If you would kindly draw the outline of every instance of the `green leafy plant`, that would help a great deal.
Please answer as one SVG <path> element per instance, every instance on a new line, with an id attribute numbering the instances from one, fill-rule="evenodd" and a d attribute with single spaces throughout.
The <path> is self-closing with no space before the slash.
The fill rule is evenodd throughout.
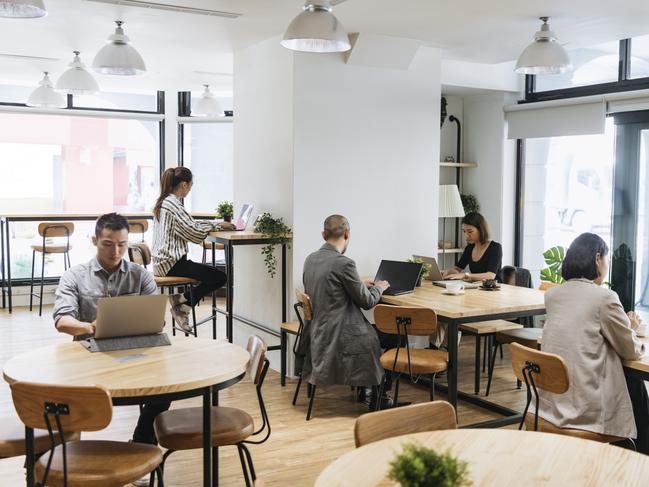
<path id="1" fill-rule="evenodd" d="M 388 474 L 389 479 L 399 482 L 402 487 L 458 487 L 472 485 L 468 475 L 468 463 L 458 459 L 448 451 L 439 454 L 433 450 L 414 443 L 405 443 L 403 447 L 403 452 L 397 455 L 390 463 L 391 468 Z"/>
<path id="2" fill-rule="evenodd" d="M 422 264 L 422 268 L 423 270 L 421 274 L 421 278 L 424 278 L 428 276 L 432 267 L 430 263 L 426 262 L 425 262 L 419 258 L 413 258 L 415 257 L 408 259 L 408 262 L 417 263 L 418 263 Z"/>
<path id="3" fill-rule="evenodd" d="M 564 279 L 561 275 L 561 268 L 566 252 L 566 248 L 562 246 L 555 246 L 545 251 L 543 255 L 545 263 L 548 267 L 541 269 L 540 276 L 541 281 L 559 284 L 563 283 Z"/>
<path id="4" fill-rule="evenodd" d="M 471 194 L 460 194 L 462 203 L 465 213 L 475 212 L 479 212 L 480 208 L 480 204 L 475 196 Z"/>
<path id="5" fill-rule="evenodd" d="M 233 203 L 229 201 L 222 201 L 217 207 L 217 218 L 221 218 L 227 221 L 231 221 L 234 213 L 233 210 Z"/>
<path id="6" fill-rule="evenodd" d="M 266 212 L 259 216 L 255 224 L 255 231 L 273 240 L 272 243 L 263 246 L 261 252 L 263 256 L 267 271 L 273 279 L 276 274 L 277 266 L 277 259 L 274 253 L 274 247 L 278 244 L 282 245 L 287 244 L 290 240 L 291 229 L 284 223 L 282 218 L 275 218 L 269 213 Z"/>

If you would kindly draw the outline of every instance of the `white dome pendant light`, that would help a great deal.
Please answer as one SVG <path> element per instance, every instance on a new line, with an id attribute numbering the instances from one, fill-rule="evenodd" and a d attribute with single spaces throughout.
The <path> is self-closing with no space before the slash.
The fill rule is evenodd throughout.
<path id="1" fill-rule="evenodd" d="M 140 54 L 129 44 L 130 38 L 126 36 L 122 27 L 124 22 L 120 21 L 115 21 L 116 25 L 115 33 L 108 37 L 109 43 L 102 48 L 96 55 L 92 64 L 93 70 L 101 74 L 122 75 L 126 76 L 143 74 L 146 70 L 145 64 Z"/>
<path id="2" fill-rule="evenodd" d="M 67 101 L 63 95 L 55 91 L 50 78 L 49 77 L 48 72 L 44 72 L 44 78 L 39 82 L 39 86 L 30 95 L 26 104 L 28 106 L 46 108 L 65 108 L 67 105 Z"/>
<path id="3" fill-rule="evenodd" d="M 539 17 L 543 23 L 540 30 L 535 33 L 534 40 L 522 53 L 518 59 L 515 70 L 518 74 L 562 74 L 572 70 L 572 65 L 569 57 L 565 49 L 559 43 L 555 34 L 551 31 L 548 23 L 549 17 Z"/>
<path id="4" fill-rule="evenodd" d="M 209 88 L 209 85 L 204 85 L 204 91 L 201 97 L 192 104 L 191 115 L 196 116 L 215 117 L 224 116 L 224 113 L 220 105 Z"/>
<path id="5" fill-rule="evenodd" d="M 47 12 L 43 0 L 0 0 L 0 17 L 7 18 L 38 18 L 46 16 Z"/>
<path id="6" fill-rule="evenodd" d="M 57 90 L 72 94 L 82 95 L 83 94 L 93 94 L 99 92 L 99 86 L 93 76 L 86 70 L 85 66 L 81 61 L 79 55 L 80 51 L 74 51 L 74 56 L 73 60 L 69 65 L 70 68 L 61 75 L 58 80 L 55 87 Z"/>
<path id="7" fill-rule="evenodd" d="M 284 47 L 296 51 L 326 53 L 348 51 L 351 47 L 348 36 L 343 26 L 333 14 L 330 0 L 307 0 L 303 8 L 303 12 L 294 18 L 288 27 L 281 43 Z"/>

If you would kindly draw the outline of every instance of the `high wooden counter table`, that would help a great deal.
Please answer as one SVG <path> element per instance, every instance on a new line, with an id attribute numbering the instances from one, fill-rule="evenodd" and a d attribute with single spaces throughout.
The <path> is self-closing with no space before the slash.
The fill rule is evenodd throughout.
<path id="1" fill-rule="evenodd" d="M 607 444 L 561 435 L 513 430 L 467 429 L 411 434 L 388 439 L 369 444 L 345 454 L 325 468 L 315 483 L 315 487 L 383 487 L 399 485 L 387 479 L 390 462 L 406 442 L 415 442 L 440 452 L 448 450 L 468 464 L 469 477 L 475 487 L 557 486 L 604 487 L 614 486 L 618 487 L 645 486 L 649 477 L 649 457 L 629 450 Z"/>
<path id="2" fill-rule="evenodd" d="M 632 374 L 637 375 L 645 381 L 649 381 L 649 337 L 643 337 L 639 339 L 644 343 L 645 347 L 645 352 L 644 356 L 639 359 L 634 361 L 623 361 L 623 367 L 632 372 Z"/>
<path id="3" fill-rule="evenodd" d="M 527 316 L 545 314 L 544 292 L 534 289 L 501 284 L 499 290 L 489 291 L 478 289 L 466 289 L 462 295 L 445 294 L 445 288 L 433 285 L 431 282 L 425 281 L 412 293 L 395 296 L 384 295 L 381 299 L 383 303 L 401 306 L 416 306 L 429 308 L 435 311 L 440 321 L 448 325 L 447 342 L 449 356 L 447 400 L 456 407 L 458 396 L 462 399 L 505 416 L 504 418 L 481 423 L 480 427 L 493 427 L 502 426 L 519 422 L 522 415 L 518 412 L 482 399 L 472 394 L 463 393 L 457 389 L 458 359 L 458 328 L 460 324 L 500 319 L 510 319 Z M 444 391 L 444 385 L 435 385 Z"/>
<path id="4" fill-rule="evenodd" d="M 216 485 L 218 481 L 218 462 L 217 451 L 211 449 L 211 421 L 210 406 L 217 403 L 219 390 L 234 384 L 244 377 L 250 354 L 244 349 L 226 342 L 197 338 L 172 337 L 170 346 L 125 350 L 102 353 L 89 353 L 80 343 L 68 342 L 37 349 L 14 357 L 4 364 L 3 377 L 10 384 L 18 381 L 85 386 L 98 384 L 109 391 L 115 405 L 130 405 L 139 404 L 148 399 L 178 400 L 203 395 L 204 486 Z M 28 449 L 27 469 L 28 473 L 27 486 L 33 486 L 33 450 Z"/>

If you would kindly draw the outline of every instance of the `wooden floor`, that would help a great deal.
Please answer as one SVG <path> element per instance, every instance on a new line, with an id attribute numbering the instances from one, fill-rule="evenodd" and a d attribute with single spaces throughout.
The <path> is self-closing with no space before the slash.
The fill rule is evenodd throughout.
<path id="1" fill-rule="evenodd" d="M 354 419 L 368 410 L 364 405 L 356 403 L 349 387 L 331 387 L 319 389 L 314 404 L 314 414 L 311 421 L 305 422 L 306 404 L 305 390 L 301 395 L 297 405 L 292 407 L 291 401 L 296 381 L 289 379 L 286 387 L 281 388 L 278 373 L 270 370 L 263 391 L 272 427 L 272 435 L 265 444 L 250 446 L 258 476 L 263 477 L 267 486 L 310 486 L 325 466 L 342 454 L 354 448 L 353 431 Z M 51 307 L 46 307 L 42 317 L 26 308 L 16 308 L 12 314 L 0 309 L 0 367 L 12 356 L 34 348 L 70 339 L 66 336 L 58 334 L 51 321 Z M 169 459 L 165 470 L 166 486 L 202 486 L 202 451 L 176 452 Z M 503 405 L 520 410 L 524 407 L 525 391 L 516 389 L 506 350 L 505 360 L 498 359 L 490 399 Z M 138 414 L 137 407 L 115 407 L 113 421 L 107 429 L 98 433 L 86 434 L 84 438 L 130 439 Z M 220 404 L 243 408 L 259 417 L 253 385 L 246 380 L 220 393 Z M 220 486 L 243 485 L 243 479 L 235 448 L 222 448 L 220 452 Z M 460 389 L 473 392 L 473 372 L 474 342 L 472 337 L 463 337 L 460 346 Z M 18 486 L 24 483 L 23 457 L 0 460 L 0 485 Z M 469 424 L 499 417 L 494 414 L 462 402 L 458 411 L 460 424 Z M 399 399 L 405 401 L 420 402 L 428 400 L 428 390 L 415 386 L 402 384 Z M 8 386 L 0 380 L 0 414 L 14 413 Z M 173 408 L 200 404 L 198 399 L 174 402 Z M 199 317 L 208 314 L 207 306 L 198 306 Z M 224 321 L 219 317 L 220 336 L 224 336 Z M 486 379 L 484 375 L 481 393 L 483 396 Z"/>

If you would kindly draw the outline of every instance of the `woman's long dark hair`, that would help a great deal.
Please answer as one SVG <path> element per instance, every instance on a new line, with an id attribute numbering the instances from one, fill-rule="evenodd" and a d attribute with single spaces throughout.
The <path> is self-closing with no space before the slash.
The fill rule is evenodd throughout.
<path id="1" fill-rule="evenodd" d="M 169 168 L 164 171 L 161 177 L 160 186 L 160 193 L 153 210 L 153 214 L 156 220 L 159 220 L 160 210 L 164 199 L 171 194 L 178 184 L 182 182 L 191 183 L 193 178 L 191 171 L 185 167 L 179 166 L 174 168 Z"/>
<path id="2" fill-rule="evenodd" d="M 469 212 L 464 216 L 462 220 L 462 224 L 470 225 L 476 227 L 480 234 L 480 243 L 483 244 L 490 240 L 490 230 L 487 222 L 483 215 L 479 213 L 475 212 Z"/>

